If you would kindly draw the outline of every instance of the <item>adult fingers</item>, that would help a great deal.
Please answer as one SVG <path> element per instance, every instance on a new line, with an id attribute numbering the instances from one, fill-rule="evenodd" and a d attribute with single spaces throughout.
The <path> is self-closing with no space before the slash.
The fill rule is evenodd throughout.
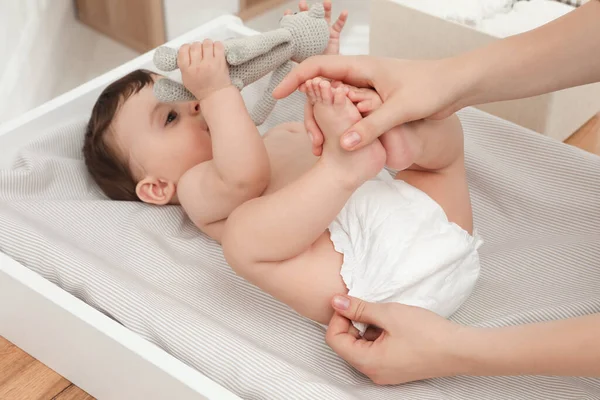
<path id="1" fill-rule="evenodd" d="M 372 326 L 368 327 L 363 336 L 364 339 L 370 341 L 374 341 L 380 337 L 383 332 L 384 331 L 380 328 Z"/>
<path id="2" fill-rule="evenodd" d="M 288 74 L 273 92 L 273 96 L 278 99 L 281 99 L 288 96 L 296 90 L 300 85 L 308 80 L 319 76 L 325 78 L 338 80 L 359 87 L 370 87 L 374 69 L 377 64 L 377 59 L 366 56 L 319 55 L 311 57 L 301 63 Z"/>
<path id="3" fill-rule="evenodd" d="M 320 147 L 323 142 L 323 135 L 319 127 L 314 118 L 313 107 L 307 102 L 305 105 L 305 115 L 304 119 L 305 127 L 310 138 L 313 147 Z"/>
<path id="4" fill-rule="evenodd" d="M 341 138 L 341 146 L 345 149 L 350 151 L 359 149 L 370 143 L 384 133 L 390 130 L 390 129 L 407 121 L 402 111 L 401 107 L 396 104 L 397 102 L 391 100 L 384 102 L 382 106 L 361 120 L 349 129 Z"/>
<path id="5" fill-rule="evenodd" d="M 357 332 L 351 332 L 351 322 L 341 314 L 334 313 L 327 328 L 325 339 L 328 346 L 332 348 L 335 352 L 352 365 L 360 370 L 362 366 L 368 364 L 370 359 L 374 357 L 373 344 L 377 342 L 370 342 L 360 338 Z"/>
<path id="6" fill-rule="evenodd" d="M 385 329 L 385 324 L 386 318 L 384 310 L 385 304 L 381 304 L 371 303 L 349 296 L 336 295 L 332 301 L 332 305 L 335 311 L 346 318 L 352 321 L 365 323 L 371 325 L 375 325 Z"/>

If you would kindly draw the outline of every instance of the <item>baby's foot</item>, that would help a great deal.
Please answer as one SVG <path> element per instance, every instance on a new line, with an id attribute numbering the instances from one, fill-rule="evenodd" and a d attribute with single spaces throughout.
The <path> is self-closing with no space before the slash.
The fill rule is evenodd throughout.
<path id="1" fill-rule="evenodd" d="M 403 170 L 411 166 L 420 153 L 421 142 L 419 137 L 415 133 L 410 124 L 404 124 L 394 128 L 380 136 L 380 140 L 386 152 L 386 165 L 398 171 Z M 359 88 L 347 85 L 346 86 L 349 90 L 348 97 L 356 106 L 358 110 L 363 116 L 367 116 L 379 108 L 383 103 L 382 99 L 375 90 L 367 88 Z M 332 86 L 339 86 L 339 83 L 332 83 Z"/>
<path id="2" fill-rule="evenodd" d="M 347 89 L 343 87 L 332 88 L 329 82 L 317 78 L 306 82 L 307 92 L 310 101 L 314 106 L 314 117 L 324 136 L 323 152 L 322 159 L 336 169 L 347 183 L 353 186 L 358 186 L 367 180 L 372 178 L 380 172 L 385 163 L 385 150 L 378 139 L 361 149 L 350 152 L 342 148 L 340 144 L 340 138 L 344 132 L 362 118 L 361 114 L 347 96 Z"/>

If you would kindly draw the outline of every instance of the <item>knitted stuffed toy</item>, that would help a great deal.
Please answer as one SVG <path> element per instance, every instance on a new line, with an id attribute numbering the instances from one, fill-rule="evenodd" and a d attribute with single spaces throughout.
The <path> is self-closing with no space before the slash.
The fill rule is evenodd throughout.
<path id="1" fill-rule="evenodd" d="M 276 102 L 271 93 L 275 88 L 291 70 L 294 65 L 292 61 L 300 62 L 311 56 L 322 54 L 328 45 L 330 32 L 328 23 L 325 19 L 325 12 L 322 4 L 315 4 L 308 11 L 300 12 L 290 15 L 283 16 L 278 29 L 253 36 L 233 39 L 229 39 L 223 42 L 232 84 L 241 89 L 273 71 L 268 87 L 250 114 L 254 123 L 261 126 L 275 106 Z M 157 99 L 162 102 L 190 101 L 195 100 L 195 96 L 181 84 L 164 77 L 154 84 L 154 93 Z M 159 47 L 155 52 L 153 60 L 157 68 L 163 71 L 174 71 L 177 67 L 177 50 L 166 47 Z"/>

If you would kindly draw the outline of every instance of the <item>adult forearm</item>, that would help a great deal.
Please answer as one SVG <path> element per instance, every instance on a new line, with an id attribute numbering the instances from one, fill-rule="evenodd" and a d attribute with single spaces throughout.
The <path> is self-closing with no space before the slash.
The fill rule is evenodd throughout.
<path id="1" fill-rule="evenodd" d="M 597 342 L 600 337 L 600 314 L 593 315 L 565 320 L 494 329 L 476 329 L 462 336 L 460 348 L 463 349 L 460 358 L 461 374 L 470 375 L 547 375 L 570 376 L 600 376 L 600 347 Z"/>
<path id="2" fill-rule="evenodd" d="M 519 98 L 524 98 L 576 86 L 600 81 L 600 1 L 593 0 L 562 17 L 532 31 L 510 37 L 456 57 L 450 60 L 463 79 L 469 80 L 469 89 L 461 105 L 466 106 Z"/>
<path id="3" fill-rule="evenodd" d="M 248 113 L 239 91 L 234 86 L 230 86 L 214 93 L 201 102 L 201 108 L 211 133 L 213 160 L 215 167 L 222 180 L 234 186 L 253 186 L 260 184 L 266 187 L 270 177 L 270 168 L 268 156 L 263 140 Z"/>

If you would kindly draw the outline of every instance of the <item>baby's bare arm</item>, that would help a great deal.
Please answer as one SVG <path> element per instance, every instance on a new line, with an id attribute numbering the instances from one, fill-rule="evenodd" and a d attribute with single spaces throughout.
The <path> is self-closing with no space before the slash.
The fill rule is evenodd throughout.
<path id="1" fill-rule="evenodd" d="M 213 158 L 187 171 L 178 183 L 178 194 L 179 200 L 191 219 L 197 226 L 215 239 L 220 241 L 220 235 L 210 229 L 210 225 L 226 219 L 235 208 L 249 199 L 260 196 L 267 186 L 270 178 L 270 169 L 268 157 L 264 143 L 249 115 L 240 93 L 229 81 L 222 45 L 206 41 L 202 45 L 201 55 L 196 54 L 197 60 L 179 62 L 185 84 L 200 101 L 200 107 L 211 134 Z"/>

